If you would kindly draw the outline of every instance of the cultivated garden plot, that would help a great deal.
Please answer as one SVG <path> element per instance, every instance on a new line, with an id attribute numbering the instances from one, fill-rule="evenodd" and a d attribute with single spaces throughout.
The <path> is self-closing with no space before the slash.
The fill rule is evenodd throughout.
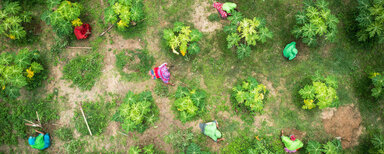
<path id="1" fill-rule="evenodd" d="M 0 2 L 0 153 L 136 153 L 284 153 L 288 151 L 296 151 L 300 153 L 384 153 L 384 0 L 235 0 L 224 1 L 200 0 L 6 0 Z"/>

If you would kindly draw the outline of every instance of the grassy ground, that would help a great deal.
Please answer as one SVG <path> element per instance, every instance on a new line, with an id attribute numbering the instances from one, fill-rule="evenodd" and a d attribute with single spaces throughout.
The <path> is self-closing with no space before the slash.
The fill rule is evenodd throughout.
<path id="1" fill-rule="evenodd" d="M 336 0 L 330 1 L 330 7 L 332 11 L 340 20 L 338 37 L 334 43 L 322 42 L 316 47 L 310 48 L 294 38 L 290 31 L 295 23 L 294 15 L 302 6 L 302 0 L 275 0 L 271 1 L 257 0 L 234 0 L 245 17 L 262 17 L 266 19 L 267 25 L 274 34 L 273 40 L 253 47 L 251 57 L 240 60 L 236 59 L 235 51 L 226 48 L 226 34 L 220 29 L 204 33 L 203 39 L 199 44 L 202 50 L 198 55 L 187 60 L 173 54 L 167 49 L 165 43 L 161 38 L 162 30 L 171 26 L 176 21 L 181 21 L 196 27 L 192 20 L 196 6 L 206 1 L 200 0 L 193 1 L 187 0 L 145 0 L 146 19 L 143 24 L 131 29 L 127 32 L 119 32 L 112 30 L 108 35 L 101 37 L 96 36 L 106 29 L 100 15 L 108 4 L 106 0 L 79 0 L 86 8 L 84 14 L 84 22 L 90 23 L 93 27 L 93 34 L 88 40 L 74 41 L 70 46 L 92 46 L 95 52 L 106 54 L 112 48 L 124 43 L 125 39 L 140 41 L 141 48 L 148 50 L 149 54 L 155 58 L 155 66 L 165 62 L 175 66 L 172 72 L 172 82 L 182 86 L 187 85 L 201 88 L 208 93 L 207 113 L 199 120 L 183 124 L 174 119 L 168 119 L 162 120 L 162 118 L 173 118 L 170 107 L 176 87 L 161 88 L 149 79 L 139 83 L 117 80 L 127 86 L 122 90 L 103 91 L 103 84 L 97 85 L 90 92 L 80 93 L 87 96 L 74 99 L 69 95 L 75 90 L 68 88 L 59 88 L 67 85 L 54 84 L 55 87 L 66 91 L 59 91 L 68 95 L 62 95 L 62 102 L 57 107 L 62 116 L 69 111 L 73 111 L 70 100 L 84 101 L 97 99 L 97 94 L 110 98 L 109 92 L 118 97 L 124 97 L 124 90 L 151 90 L 155 96 L 155 100 L 164 100 L 165 110 L 160 109 L 160 115 L 164 114 L 156 125 L 161 129 L 162 122 L 167 121 L 167 126 L 176 125 L 180 129 L 186 129 L 192 125 L 195 139 L 191 141 L 202 146 L 204 150 L 218 152 L 242 133 L 249 134 L 262 134 L 270 136 L 278 136 L 281 129 L 295 129 L 306 134 L 302 141 L 314 140 L 325 142 L 335 138 L 324 131 L 320 115 L 322 111 L 317 108 L 309 111 L 301 109 L 301 101 L 298 95 L 298 90 L 304 86 L 315 73 L 319 73 L 325 76 L 335 76 L 340 84 L 337 90 L 341 105 L 356 104 L 362 116 L 365 129 L 360 139 L 360 145 L 346 151 L 354 153 L 359 153 L 366 149 L 369 134 L 378 130 L 382 132 L 383 128 L 383 99 L 376 100 L 370 96 L 368 73 L 375 71 L 380 72 L 384 71 L 383 46 L 375 44 L 371 45 L 359 44 L 354 36 L 353 16 L 357 2 L 353 1 Z M 163 143 L 164 135 L 162 131 L 150 130 L 141 134 L 135 133 L 125 134 L 120 132 L 111 133 L 113 124 L 110 124 L 102 134 L 94 137 L 89 136 L 81 137 L 75 132 L 73 141 L 66 141 L 54 140 L 52 147 L 46 152 L 61 152 L 75 149 L 80 145 L 81 149 L 87 152 L 104 152 L 109 151 L 124 152 L 132 145 L 144 145 L 152 143 L 158 148 L 167 152 L 178 150 L 169 143 Z M 264 113 L 251 118 L 245 116 L 233 110 L 230 101 L 230 95 L 231 89 L 237 81 L 247 78 L 251 75 L 268 87 L 269 93 Z M 37 35 L 38 40 L 32 44 L 13 46 L 3 41 L 2 45 L 5 51 L 13 51 L 18 48 L 24 47 L 37 48 L 45 53 L 51 76 L 45 86 L 25 95 L 25 98 L 52 90 L 51 83 L 58 82 L 59 78 L 55 78 L 55 70 L 72 58 L 74 53 L 83 54 L 88 51 L 69 49 L 60 53 L 51 53 L 48 49 L 53 44 L 51 29 L 45 23 L 40 23 L 42 31 Z M 218 144 L 211 141 L 198 132 L 197 123 L 217 119 L 221 126 L 221 130 L 226 140 Z M 298 44 L 299 54 L 295 60 L 291 61 L 286 60 L 281 53 L 285 45 L 295 40 Z M 11 148 L 16 152 L 28 151 L 24 141 L 20 141 L 21 146 L 2 146 L 1 151 L 8 152 Z M 70 123 L 53 127 L 51 132 L 62 127 L 68 127 L 74 130 L 74 125 Z M 211 5 L 213 1 L 209 0 L 206 9 L 216 13 Z M 100 80 L 109 80 L 119 75 L 102 76 Z M 226 21 L 213 22 L 225 25 Z M 68 144 L 72 146 L 68 148 L 60 147 Z M 92 95 L 88 94 L 95 91 L 99 93 Z M 104 60 L 105 64 L 109 60 L 107 56 Z M 122 35 L 124 39 L 116 39 Z M 169 127 L 168 133 L 173 133 Z M 36 15 L 42 12 L 36 11 Z M 112 107 L 111 111 L 117 110 Z"/>

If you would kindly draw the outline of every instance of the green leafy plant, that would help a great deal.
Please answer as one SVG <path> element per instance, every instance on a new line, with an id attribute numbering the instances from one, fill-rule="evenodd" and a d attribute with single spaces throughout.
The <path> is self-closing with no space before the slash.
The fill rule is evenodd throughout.
<path id="1" fill-rule="evenodd" d="M 129 27 L 129 25 L 136 25 L 137 22 L 139 22 L 144 19 L 143 3 L 142 0 L 108 0 L 109 5 L 106 9 L 104 14 L 106 23 L 109 23 L 117 26 L 119 30 L 127 30 L 125 29 Z"/>
<path id="2" fill-rule="evenodd" d="M 342 152 L 342 148 L 340 140 L 335 139 L 335 140 L 327 142 L 326 144 L 320 144 L 319 142 L 315 141 L 309 141 L 307 145 L 306 150 L 307 153 L 316 154 L 323 154 L 321 153 L 330 154 L 335 154 L 340 153 Z"/>
<path id="3" fill-rule="evenodd" d="M 177 115 L 177 116 L 183 123 L 189 121 L 198 116 L 202 114 L 205 110 L 206 93 L 204 91 L 197 89 L 193 89 L 191 90 L 186 87 L 179 86 L 175 94 L 176 99 L 172 106 L 175 111 L 176 111 Z"/>
<path id="4" fill-rule="evenodd" d="M 150 70 L 153 65 L 154 61 L 154 57 L 150 55 L 149 54 L 147 50 L 141 50 L 135 51 L 125 50 L 116 54 L 116 67 L 117 67 L 119 71 L 121 76 L 122 76 L 129 81 L 134 80 L 147 79 L 148 74 L 148 70 Z"/>
<path id="5" fill-rule="evenodd" d="M 359 25 L 359 29 L 360 29 L 357 34 L 359 42 L 360 41 L 365 41 L 369 39 L 374 39 L 379 41 L 379 43 L 383 43 L 384 41 L 384 15 L 383 17 L 384 11 L 384 1 L 380 0 L 358 0 L 358 8 L 359 14 L 357 18 L 355 19 L 358 21 Z"/>
<path id="6" fill-rule="evenodd" d="M 332 42 L 335 40 L 337 33 L 337 25 L 339 21 L 337 17 L 331 13 L 331 11 L 328 7 L 328 3 L 324 0 L 316 0 L 316 2 L 311 0 L 305 2 L 305 6 L 303 11 L 299 11 L 296 15 L 296 25 L 292 31 L 293 35 L 297 38 L 302 38 L 302 42 L 310 46 L 316 45 L 319 38 L 321 37 L 325 37 L 325 40 Z"/>
<path id="7" fill-rule="evenodd" d="M 155 148 L 153 144 L 148 144 L 150 145 L 145 145 L 145 146 L 141 148 L 138 146 L 132 146 L 129 148 L 129 152 L 127 153 L 132 154 L 152 154 L 159 153 L 159 151 Z"/>
<path id="8" fill-rule="evenodd" d="M 154 124 L 158 119 L 158 108 L 154 102 L 152 95 L 150 91 L 146 91 L 138 94 L 134 94 L 134 93 L 130 91 L 126 95 L 123 101 L 120 105 L 117 112 L 116 113 L 113 118 L 116 121 L 121 122 L 121 125 L 123 129 L 127 132 L 133 131 L 144 132 L 150 125 L 154 125 Z"/>
<path id="9" fill-rule="evenodd" d="M 233 104 L 235 108 L 245 109 L 245 110 L 249 111 L 254 114 L 263 112 L 263 110 L 265 102 L 265 97 L 267 93 L 267 89 L 266 88 L 263 84 L 259 84 L 255 78 L 249 77 L 249 78 L 243 81 L 239 84 L 232 88 L 232 96 L 234 99 Z"/>
<path id="10" fill-rule="evenodd" d="M 271 39 L 273 37 L 273 33 L 266 27 L 266 23 L 265 20 L 256 17 L 252 19 L 244 18 L 240 12 L 234 12 L 232 16 L 228 17 L 228 18 L 231 22 L 232 23 L 228 26 L 224 27 L 224 31 L 228 33 L 228 35 L 226 39 L 228 44 L 229 49 L 234 47 L 234 45 L 237 49 L 237 58 L 242 59 L 250 56 L 251 50 L 250 46 L 256 46 L 256 42 L 266 43 L 267 39 Z"/>
<path id="11" fill-rule="evenodd" d="M 44 69 L 40 61 L 40 55 L 39 51 L 31 51 L 25 48 L 20 50 L 17 54 L 6 52 L 1 53 L 0 58 L 0 96 L 10 98 L 16 98 L 20 95 L 19 90 L 24 87 L 28 86 L 30 90 L 39 86 L 42 80 L 46 78 L 46 74 L 44 73 Z"/>
<path id="12" fill-rule="evenodd" d="M 369 152 L 372 153 L 384 154 L 384 136 L 381 134 L 375 134 L 371 140 L 371 142 L 373 146 L 370 150 Z"/>
<path id="13" fill-rule="evenodd" d="M 23 24 L 25 24 L 31 22 L 32 17 L 32 13 L 28 11 L 23 11 L 22 7 L 20 6 L 19 2 L 6 2 L 0 10 L 0 34 L 6 36 L 11 39 L 14 40 L 19 40 L 25 38 L 26 34 L 26 32 L 23 26 Z"/>
<path id="14" fill-rule="evenodd" d="M 312 84 L 308 85 L 307 84 L 304 88 L 300 89 L 299 93 L 304 100 L 304 105 L 301 107 L 304 109 L 311 109 L 316 107 L 317 106 L 321 109 L 336 105 L 338 101 L 338 98 L 336 90 L 338 86 L 335 78 L 331 77 L 324 78 L 317 75 L 317 76 L 313 77 L 312 80 Z"/>
<path id="15" fill-rule="evenodd" d="M 166 43 L 172 50 L 175 54 L 179 55 L 179 52 L 180 52 L 182 56 L 188 55 L 192 55 L 196 54 L 200 52 L 200 48 L 197 43 L 202 37 L 202 33 L 195 29 L 191 30 L 190 26 L 185 26 L 184 23 L 180 22 L 175 22 L 174 25 L 175 26 L 171 29 L 164 29 L 163 32 L 163 38 L 167 41 Z M 177 49 L 180 49 L 178 53 Z"/>
<path id="16" fill-rule="evenodd" d="M 187 147 L 186 154 L 210 154 L 210 152 L 202 151 L 199 145 L 195 144 L 196 143 L 192 143 Z"/>
<path id="17" fill-rule="evenodd" d="M 86 102 L 82 103 L 82 108 L 88 123 L 90 129 L 93 135 L 98 135 L 102 134 L 104 130 L 108 125 L 111 114 L 110 109 L 113 107 L 114 103 L 106 102 L 102 99 L 100 101 L 94 102 Z M 80 110 L 76 110 L 73 118 L 75 125 L 76 130 L 83 135 L 89 135 L 89 132 L 87 127 L 84 121 L 82 114 Z"/>
<path id="18" fill-rule="evenodd" d="M 384 75 L 381 74 L 384 74 L 384 73 L 380 74 L 381 73 L 373 73 L 370 78 L 371 78 L 372 82 L 374 86 L 371 91 L 372 93 L 371 95 L 376 98 L 380 97 L 383 93 L 384 83 Z"/>
<path id="19" fill-rule="evenodd" d="M 65 37 L 70 36 L 73 32 L 73 26 L 79 26 L 83 24 L 79 18 L 79 17 L 81 13 L 82 7 L 80 4 L 71 2 L 66 0 L 63 1 L 59 0 L 49 0 L 48 2 L 48 6 L 50 10 L 46 11 L 42 14 L 41 18 L 47 25 L 51 25 L 57 36 L 61 37 Z"/>
<path id="20" fill-rule="evenodd" d="M 61 140 L 64 141 L 68 141 L 73 140 L 73 134 L 71 129 L 67 127 L 64 127 L 57 129 L 54 134 Z"/>
<path id="21" fill-rule="evenodd" d="M 88 90 L 92 89 L 92 88 L 101 75 L 101 70 L 103 66 L 103 57 L 98 53 L 94 53 L 90 54 L 78 56 L 71 60 L 64 66 L 63 73 L 63 78 L 67 80 L 71 80 L 73 85 L 75 85 L 79 87 L 79 89 L 83 90 Z"/>

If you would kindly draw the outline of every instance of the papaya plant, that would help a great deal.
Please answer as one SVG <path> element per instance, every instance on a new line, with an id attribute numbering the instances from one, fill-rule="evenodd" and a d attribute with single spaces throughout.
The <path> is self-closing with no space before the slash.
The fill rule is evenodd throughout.
<path id="1" fill-rule="evenodd" d="M 134 93 L 130 91 L 126 95 L 113 118 L 116 121 L 121 122 L 121 125 L 123 129 L 127 132 L 136 131 L 140 132 L 144 132 L 149 126 L 154 124 L 158 119 L 158 108 L 154 102 L 152 95 L 150 91 L 146 91 L 138 94 L 134 94 Z"/>
<path id="2" fill-rule="evenodd" d="M 251 77 L 249 77 L 249 78 L 243 81 L 239 84 L 232 88 L 232 97 L 234 98 L 233 105 L 236 108 L 244 109 L 254 114 L 258 113 L 262 113 L 264 107 L 267 91 L 266 86 L 262 85 L 264 84 L 259 84 L 255 78 Z"/>
<path id="3" fill-rule="evenodd" d="M 48 3 L 49 10 L 44 12 L 41 17 L 41 18 L 47 25 L 51 25 L 53 29 L 58 37 L 66 37 L 70 36 L 73 32 L 73 26 L 81 26 L 82 24 L 81 20 L 79 18 L 81 14 L 82 6 L 78 3 L 73 3 L 69 1 L 65 0 L 64 1 L 58 0 L 49 0 Z"/>
<path id="4" fill-rule="evenodd" d="M 19 90 L 24 87 L 34 83 L 35 82 L 41 82 L 40 80 L 36 81 L 38 79 L 43 79 L 41 78 L 37 78 L 44 69 L 40 62 L 40 53 L 37 51 L 31 51 L 25 48 L 26 49 L 22 49 L 16 54 L 8 52 L 3 52 L 0 56 L 0 91 L 1 97 L 7 97 L 15 99 L 20 95 Z"/>
<path id="5" fill-rule="evenodd" d="M 270 39 L 273 37 L 273 33 L 266 27 L 266 23 L 265 20 L 256 17 L 252 19 L 244 18 L 240 12 L 234 12 L 233 15 L 228 18 L 231 22 L 232 23 L 228 26 L 224 27 L 224 31 L 228 33 L 228 35 L 226 39 L 228 44 L 228 49 L 235 47 L 237 48 L 237 58 L 242 59 L 250 56 L 251 50 L 250 46 L 256 46 L 257 41 L 258 42 L 264 43 L 268 40 L 266 39 Z"/>
<path id="6" fill-rule="evenodd" d="M 188 55 L 192 55 L 196 54 L 200 52 L 200 48 L 197 43 L 202 37 L 202 33 L 195 29 L 191 30 L 190 26 L 185 26 L 184 23 L 180 22 L 175 22 L 174 25 L 175 26 L 171 29 L 164 29 L 163 32 L 163 37 L 166 41 L 166 44 L 171 48 L 173 53 L 179 55 L 179 52 L 180 52 L 182 56 L 185 56 L 188 52 Z M 177 49 L 180 49 L 178 53 Z"/>
<path id="7" fill-rule="evenodd" d="M 317 106 L 321 109 L 328 107 L 337 105 L 338 101 L 338 98 L 336 90 L 338 86 L 336 81 L 333 77 L 329 77 L 325 78 L 318 75 L 316 75 L 316 76 L 312 78 L 312 84 L 307 85 L 303 88 L 299 90 L 299 93 L 303 99 L 304 105 L 301 107 L 304 109 L 311 109 L 316 107 Z"/>
<path id="8" fill-rule="evenodd" d="M 175 110 L 177 114 L 177 118 L 179 118 L 182 122 L 186 122 L 191 120 L 196 117 L 202 114 L 205 110 L 206 93 L 204 91 L 197 89 L 188 89 L 187 87 L 183 87 L 179 86 L 175 94 L 175 96 L 176 100 L 174 102 L 172 106 L 174 110 Z"/>
<path id="9" fill-rule="evenodd" d="M 384 42 L 384 1 L 382 0 L 358 0 L 358 8 L 359 14 L 356 20 L 358 22 L 359 30 L 357 34 L 358 38 L 358 40 L 363 42 L 369 39 L 379 40 L 379 44 Z"/>
<path id="10" fill-rule="evenodd" d="M 112 24 L 117 26 L 119 30 L 125 30 L 131 25 L 136 25 L 137 22 L 139 22 L 144 19 L 143 3 L 142 0 L 108 0 L 109 5 L 110 6 L 105 9 L 105 19 L 106 23 Z"/>
<path id="11" fill-rule="evenodd" d="M 310 46 L 315 46 L 320 38 L 325 38 L 325 40 L 332 42 L 335 40 L 337 33 L 337 25 L 339 21 L 337 17 L 331 13 L 331 11 L 328 7 L 328 3 L 324 0 L 317 0 L 316 2 L 309 0 L 304 3 L 304 10 L 300 11 L 295 15 L 296 19 L 296 24 L 292 32 L 296 38 L 301 38 L 302 42 Z"/>
<path id="12" fill-rule="evenodd" d="M 371 91 L 372 93 L 371 95 L 376 98 L 380 97 L 383 93 L 384 83 L 384 75 L 381 74 L 376 72 L 377 73 L 373 73 L 370 78 L 371 78 L 372 82 L 374 86 Z"/>
<path id="13" fill-rule="evenodd" d="M 342 148 L 340 140 L 334 139 L 336 140 L 329 141 L 325 144 L 322 144 L 316 141 L 309 141 L 307 147 L 306 146 L 306 151 L 307 153 L 316 154 L 320 154 L 324 153 L 327 154 L 331 154 L 342 153 Z"/>
<path id="14" fill-rule="evenodd" d="M 0 11 L 0 34 L 5 36 L 13 40 L 17 40 L 25 38 L 26 34 L 26 32 L 23 26 L 23 24 L 29 23 L 31 21 L 32 17 L 32 13 L 28 11 L 23 11 L 21 6 L 20 6 L 19 2 L 6 2 L 2 9 Z"/>

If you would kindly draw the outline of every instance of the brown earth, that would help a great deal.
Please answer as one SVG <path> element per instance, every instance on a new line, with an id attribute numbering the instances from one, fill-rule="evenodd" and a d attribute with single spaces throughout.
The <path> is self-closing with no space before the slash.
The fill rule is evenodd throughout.
<path id="1" fill-rule="evenodd" d="M 340 107 L 336 110 L 331 108 L 331 109 L 324 110 L 322 115 L 323 123 L 324 128 L 326 132 L 336 137 L 341 137 L 341 142 L 344 149 L 353 147 L 357 145 L 358 145 L 358 139 L 359 137 L 362 133 L 363 127 L 361 124 L 362 120 L 361 116 L 359 112 L 354 106 L 353 104 L 349 105 L 348 105 Z"/>
<path id="2" fill-rule="evenodd" d="M 218 29 L 220 29 L 222 28 L 222 24 L 218 22 L 211 22 L 208 20 L 208 16 L 213 13 L 217 13 L 216 9 L 213 7 L 211 3 L 206 2 L 202 2 L 200 3 L 196 3 L 194 7 L 192 7 L 196 9 L 195 10 L 192 17 L 193 17 L 191 22 L 192 22 L 197 29 L 202 32 L 213 32 Z"/>

